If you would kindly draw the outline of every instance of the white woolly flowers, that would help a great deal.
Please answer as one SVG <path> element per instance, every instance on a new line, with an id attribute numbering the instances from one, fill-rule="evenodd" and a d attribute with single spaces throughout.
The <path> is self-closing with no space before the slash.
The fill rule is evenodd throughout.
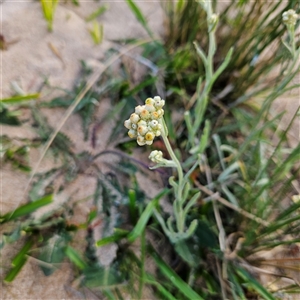
<path id="1" fill-rule="evenodd" d="M 295 26 L 298 18 L 298 14 L 292 9 L 291 9 L 287 11 L 286 11 L 282 14 L 282 18 L 283 22 L 286 26 Z"/>
<path id="2" fill-rule="evenodd" d="M 153 169 L 154 169 L 162 167 L 176 167 L 176 163 L 172 160 L 168 160 L 164 158 L 163 159 L 163 155 L 162 151 L 155 150 L 150 153 L 149 158 L 152 162 L 156 163 L 156 165 L 148 168 Z"/>
<path id="3" fill-rule="evenodd" d="M 155 150 L 151 152 L 149 156 L 149 159 L 153 162 L 157 163 L 161 163 L 163 160 L 163 155 L 162 151 Z"/>
<path id="4" fill-rule="evenodd" d="M 130 118 L 124 122 L 124 126 L 129 129 L 128 134 L 130 138 L 136 138 L 138 145 L 142 146 L 147 144 L 148 145 L 152 145 L 154 138 L 160 136 L 161 134 L 162 125 L 158 122 L 163 117 L 164 111 L 162 108 L 165 104 L 165 100 L 162 100 L 158 95 L 153 98 L 147 98 L 143 106 L 140 105 L 135 108 L 135 112 L 131 114 Z"/>

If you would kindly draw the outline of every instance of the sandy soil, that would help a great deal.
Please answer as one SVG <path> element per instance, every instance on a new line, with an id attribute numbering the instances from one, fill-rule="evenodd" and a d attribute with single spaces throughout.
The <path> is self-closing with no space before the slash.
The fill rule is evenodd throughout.
<path id="1" fill-rule="evenodd" d="M 99 59 L 103 58 L 103 54 L 114 45 L 113 40 L 132 38 L 147 38 L 147 32 L 140 26 L 124 1 L 80 1 L 81 5 L 77 7 L 71 4 L 62 4 L 58 5 L 55 16 L 53 32 L 49 34 L 41 9 L 40 3 L 33 1 L 4 1 L 0 6 L 1 25 L 0 32 L 4 36 L 8 46 L 6 51 L 1 51 L 1 64 L 0 99 L 12 95 L 12 85 L 22 90 L 27 94 L 37 92 L 41 87 L 46 77 L 51 85 L 67 89 L 71 89 L 78 77 L 81 66 L 80 61 L 84 60 L 95 66 L 99 66 Z M 94 296 L 87 291 L 80 293 L 76 292 L 76 288 L 71 286 L 73 275 L 69 265 L 65 263 L 60 270 L 56 271 L 55 276 L 45 277 L 34 259 L 30 259 L 13 283 L 3 285 L 1 289 L 1 299 L 80 299 L 84 298 L 93 299 Z M 29 177 L 23 173 L 17 172 L 7 165 L 1 169 L 1 214 L 9 211 L 17 206 L 20 200 L 24 202 L 24 193 Z M 94 178 L 80 177 L 65 191 L 56 196 L 54 206 L 59 206 L 76 193 L 76 198 L 81 199 L 91 194 L 95 187 L 96 182 Z M 75 152 L 78 153 L 84 150 L 93 151 L 89 142 L 83 143 L 83 135 L 79 117 L 73 114 L 65 124 L 62 131 L 67 134 L 75 145 Z M 91 24 L 84 19 L 103 4 L 109 4 L 109 9 L 97 20 L 104 25 L 104 41 L 99 45 L 95 45 L 88 31 Z M 158 1 L 141 2 L 139 5 L 146 16 L 153 31 L 159 36 L 163 30 L 163 14 Z M 29 126 L 13 127 L 1 125 L 1 133 L 12 137 L 34 138 L 35 134 Z M 44 111 L 50 124 L 55 128 L 63 116 L 64 111 L 58 109 L 51 112 Z M 5 273 L 9 265 L 8 261 L 18 249 L 4 249 L 1 258 L 1 274 Z M 101 142 L 97 142 L 97 152 L 103 148 L 110 133 L 110 124 L 106 123 L 101 130 Z M 46 171 L 53 167 L 54 163 L 52 156 L 47 154 L 37 172 Z M 87 211 L 84 204 L 78 207 L 75 218 L 77 222 L 85 218 Z M 40 156 L 41 150 L 33 149 L 30 152 L 30 162 L 33 166 Z M 99 110 L 103 115 L 108 109 L 108 101 L 103 101 Z M 106 248 L 106 253 L 102 253 L 103 262 L 113 256 L 114 248 L 111 256 Z M 45 100 L 56 94 L 48 94 L 43 88 Z M 105 157 L 106 162 L 113 161 L 113 157 Z"/>

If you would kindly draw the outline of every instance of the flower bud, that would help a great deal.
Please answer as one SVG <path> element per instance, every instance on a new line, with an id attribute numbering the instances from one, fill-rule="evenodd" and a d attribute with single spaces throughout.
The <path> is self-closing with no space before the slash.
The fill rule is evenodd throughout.
<path id="1" fill-rule="evenodd" d="M 138 105 L 140 106 L 136 106 L 135 109 L 135 113 L 139 115 L 144 108 L 144 106 Z"/>
<path id="2" fill-rule="evenodd" d="M 148 110 L 144 109 L 143 109 L 140 114 L 140 117 L 145 120 L 146 118 L 147 120 L 150 116 L 150 114 Z"/>
<path id="3" fill-rule="evenodd" d="M 219 16 L 217 14 L 213 13 L 209 19 L 208 22 L 210 26 L 214 28 L 217 24 L 218 22 Z"/>
<path id="4" fill-rule="evenodd" d="M 282 14 L 282 18 L 283 22 L 286 26 L 295 26 L 298 18 L 298 14 L 292 9 L 291 9 L 287 11 L 286 11 Z"/>
<path id="5" fill-rule="evenodd" d="M 137 130 L 139 134 L 139 135 L 144 136 L 148 131 L 148 127 L 147 126 L 139 125 L 137 129 Z"/>
<path id="6" fill-rule="evenodd" d="M 138 136 L 137 138 L 137 142 L 139 146 L 142 146 L 146 144 L 145 140 L 143 136 Z"/>
<path id="7" fill-rule="evenodd" d="M 163 154 L 162 151 L 155 150 L 151 152 L 149 156 L 149 159 L 153 162 L 158 163 L 162 162 L 163 158 Z"/>
<path id="8" fill-rule="evenodd" d="M 161 131 L 159 130 L 158 129 L 155 133 L 156 138 L 157 137 L 161 135 Z"/>
<path id="9" fill-rule="evenodd" d="M 131 125 L 132 125 L 131 121 L 129 119 L 125 121 L 124 124 L 124 125 L 127 129 L 131 129 Z"/>
<path id="10" fill-rule="evenodd" d="M 157 109 L 157 113 L 160 119 L 164 114 L 164 110 L 163 109 L 159 109 L 158 111 Z"/>
<path id="11" fill-rule="evenodd" d="M 130 120 L 132 123 L 137 123 L 140 119 L 139 115 L 135 113 L 133 113 L 132 115 L 131 113 Z"/>
<path id="12" fill-rule="evenodd" d="M 159 124 L 157 120 L 153 120 L 149 122 L 150 127 L 154 129 L 157 129 Z"/>
<path id="13" fill-rule="evenodd" d="M 147 104 L 150 105 L 154 105 L 155 102 L 154 99 L 150 98 L 147 98 L 145 101 L 146 106 Z"/>
<path id="14" fill-rule="evenodd" d="M 133 138 L 137 137 L 137 133 L 136 130 L 130 129 L 128 132 L 128 136 L 131 138 Z"/>
<path id="15" fill-rule="evenodd" d="M 154 98 L 154 102 L 155 100 L 154 106 L 158 109 L 162 108 L 165 104 L 165 101 L 163 100 L 158 96 L 157 96 L 155 97 Z"/>
<path id="16" fill-rule="evenodd" d="M 155 111 L 156 110 L 154 106 L 149 104 L 146 104 L 145 107 L 146 110 L 150 112 L 150 113 Z"/>
<path id="17" fill-rule="evenodd" d="M 160 116 L 159 115 L 157 111 L 155 111 L 151 113 L 151 118 L 157 120 L 155 119 L 159 119 Z"/>
<path id="18" fill-rule="evenodd" d="M 155 136 L 155 135 L 152 131 L 148 131 L 145 135 L 145 140 L 148 141 L 153 141 L 153 140 Z"/>
<path id="19" fill-rule="evenodd" d="M 145 120 L 141 120 L 136 124 L 139 126 L 147 126 L 147 122 Z"/>

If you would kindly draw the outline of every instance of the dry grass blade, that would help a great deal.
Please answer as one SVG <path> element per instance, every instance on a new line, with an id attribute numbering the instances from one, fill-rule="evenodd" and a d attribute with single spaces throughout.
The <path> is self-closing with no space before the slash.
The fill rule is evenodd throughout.
<path id="1" fill-rule="evenodd" d="M 260 224 L 264 225 L 266 227 L 270 226 L 270 223 L 242 209 L 235 206 L 225 199 L 212 192 L 207 188 L 206 187 L 201 185 L 196 179 L 195 181 L 195 185 L 202 191 L 208 195 L 213 197 L 218 201 L 224 205 L 236 211 L 246 217 L 255 221 Z"/>

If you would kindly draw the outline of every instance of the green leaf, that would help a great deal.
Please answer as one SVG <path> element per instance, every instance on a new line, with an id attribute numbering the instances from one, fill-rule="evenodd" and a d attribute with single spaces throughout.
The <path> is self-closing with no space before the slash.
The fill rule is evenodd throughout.
<path id="1" fill-rule="evenodd" d="M 97 216 L 97 210 L 95 209 L 91 211 L 88 216 L 87 220 L 87 224 L 90 224 Z"/>
<path id="2" fill-rule="evenodd" d="M 117 270 L 112 267 L 108 268 L 108 267 L 104 268 L 97 266 L 92 266 L 94 267 L 89 267 L 85 269 L 84 270 L 84 276 L 85 274 L 84 281 L 83 281 L 86 286 L 90 288 L 104 289 L 111 288 L 115 287 L 124 283 L 124 280 L 122 276 Z"/>
<path id="3" fill-rule="evenodd" d="M 193 242 L 189 240 L 180 240 L 179 242 L 175 243 L 175 249 L 176 251 L 183 259 L 185 261 L 192 267 L 196 267 L 199 263 L 200 262 L 199 257 L 196 256 L 193 250 L 194 244 L 190 244 Z"/>
<path id="4" fill-rule="evenodd" d="M 159 199 L 168 193 L 168 189 L 164 189 L 152 200 L 149 202 L 146 208 L 140 217 L 136 225 L 129 235 L 128 237 L 128 241 L 130 242 L 134 242 L 142 233 L 146 226 L 149 220 L 152 215 L 154 209 L 158 204 Z"/>
<path id="5" fill-rule="evenodd" d="M 65 253 L 65 249 L 69 240 L 70 240 L 70 236 L 65 233 L 63 233 L 59 235 L 54 235 L 49 239 L 47 240 L 47 244 L 41 248 L 39 259 L 49 265 L 49 268 L 46 264 L 41 264 L 40 266 L 45 275 L 48 276 L 52 274 L 56 269 L 56 266 L 60 264 L 62 262 L 66 255 Z M 69 250 L 69 255 L 70 253 L 73 250 Z M 75 259 L 75 256 L 71 257 Z"/>
<path id="6" fill-rule="evenodd" d="M 199 145 L 196 146 L 189 151 L 192 154 L 202 154 L 206 148 L 208 144 L 209 136 L 211 128 L 209 119 L 205 121 L 205 126 L 202 134 L 201 137 Z"/>
<path id="7" fill-rule="evenodd" d="M 70 260 L 73 263 L 81 270 L 82 270 L 87 267 L 87 265 L 86 263 L 75 249 L 70 246 L 67 246 L 65 250 L 65 253 L 66 255 Z"/>
<path id="8" fill-rule="evenodd" d="M 7 108 L 3 107 L 1 108 L 0 106 L 0 124 L 4 124 L 13 126 L 17 126 L 21 125 L 20 121 L 18 119 L 14 114 L 14 112 L 8 110 Z"/>
<path id="9" fill-rule="evenodd" d="M 15 210 L 4 215 L 0 217 L 0 224 L 16 219 L 22 216 L 27 215 L 33 212 L 43 206 L 50 204 L 53 200 L 53 195 L 47 195 L 40 199 L 35 201 L 21 206 Z"/>
<path id="10" fill-rule="evenodd" d="M 159 269 L 167 279 L 169 279 L 176 288 L 189 299 L 192 300 L 200 299 L 205 300 L 198 294 L 184 281 L 162 260 L 152 247 L 149 247 L 149 251 L 152 258 L 153 258 L 157 265 Z"/>
<path id="11" fill-rule="evenodd" d="M 0 103 L 7 104 L 19 104 L 21 102 L 39 98 L 40 96 L 39 92 L 34 94 L 22 95 L 15 96 L 8 98 L 0 99 Z"/>

